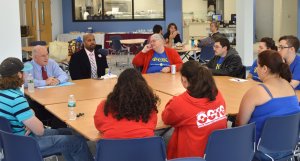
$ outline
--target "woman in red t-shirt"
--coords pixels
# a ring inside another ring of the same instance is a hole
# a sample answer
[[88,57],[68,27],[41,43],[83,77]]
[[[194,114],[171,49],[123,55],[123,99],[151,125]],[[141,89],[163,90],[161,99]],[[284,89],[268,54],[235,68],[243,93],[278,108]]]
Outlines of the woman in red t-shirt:
[[227,128],[225,108],[225,102],[220,92],[217,88],[211,72],[207,67],[201,66],[199,62],[193,61],[189,61],[184,63],[181,69],[181,80],[183,87],[188,90],[178,96],[174,96],[167,104],[162,114],[162,118],[165,124],[173,126],[175,128],[167,148],[167,155],[168,159],[184,157],[203,157],[208,138],[213,130]]
[[94,120],[95,126],[101,133],[103,138],[140,138],[145,137],[154,136],[154,130],[156,126],[157,122],[157,103],[159,100],[158,96],[155,95],[142,76],[137,70],[133,69],[127,69],[121,73],[115,86],[112,92],[108,95],[106,100],[102,101],[99,105],[94,116]]

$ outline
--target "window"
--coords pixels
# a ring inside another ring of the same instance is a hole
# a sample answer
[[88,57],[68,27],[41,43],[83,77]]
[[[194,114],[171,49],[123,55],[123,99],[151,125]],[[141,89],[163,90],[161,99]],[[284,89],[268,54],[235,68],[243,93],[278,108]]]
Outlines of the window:
[[73,0],[73,21],[120,21],[124,20],[128,21],[133,20],[164,20],[164,1],[166,0]]
[[164,17],[164,4],[162,0],[146,0],[148,1],[142,0],[134,0],[134,19],[163,19]]

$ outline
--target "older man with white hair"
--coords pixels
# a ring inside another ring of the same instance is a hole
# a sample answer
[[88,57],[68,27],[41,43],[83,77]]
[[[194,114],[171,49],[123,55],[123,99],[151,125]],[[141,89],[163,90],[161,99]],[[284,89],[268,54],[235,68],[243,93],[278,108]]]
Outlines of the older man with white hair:
[[[31,73],[34,79],[34,81],[35,87],[46,86],[53,86],[57,85],[61,83],[64,83],[68,81],[68,76],[59,66],[54,60],[50,59],[49,58],[49,54],[46,47],[38,45],[34,47],[32,53],[32,58],[33,58],[30,62],[26,62],[32,64],[33,68],[29,73]],[[25,83],[25,86],[27,86],[27,83]]]
[[143,67],[142,72],[143,73],[154,73],[158,72],[169,73],[171,70],[170,66],[172,65],[176,65],[176,70],[179,71],[183,63],[177,51],[171,48],[165,47],[165,41],[162,35],[160,34],[153,34],[150,38],[150,44],[145,45],[145,46],[142,51],[139,52],[134,58],[132,62],[133,65],[137,67]]

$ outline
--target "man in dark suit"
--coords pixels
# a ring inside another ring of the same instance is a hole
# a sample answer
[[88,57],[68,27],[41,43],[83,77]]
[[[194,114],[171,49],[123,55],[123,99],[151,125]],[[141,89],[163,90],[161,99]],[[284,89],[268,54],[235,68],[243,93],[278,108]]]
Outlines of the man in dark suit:
[[102,76],[105,75],[105,68],[108,68],[107,62],[105,54],[101,54],[96,48],[95,38],[93,34],[87,34],[83,36],[83,38],[84,48],[79,51],[71,56],[70,62],[69,65],[69,69],[72,80],[86,79],[91,78],[97,78]]

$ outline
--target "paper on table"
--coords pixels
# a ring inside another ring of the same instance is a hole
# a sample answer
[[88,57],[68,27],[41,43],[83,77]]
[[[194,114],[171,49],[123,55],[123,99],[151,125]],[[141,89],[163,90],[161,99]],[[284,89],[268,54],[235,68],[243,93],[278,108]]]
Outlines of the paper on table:
[[244,79],[234,78],[230,78],[232,79],[228,79],[231,81],[238,82],[245,82],[249,80]]
[[76,83],[70,82],[64,82],[66,83],[62,83],[55,86],[48,86],[36,87],[41,89],[46,88],[51,88],[56,87],[67,86],[75,84]]
[[106,79],[117,78],[117,75],[111,74],[106,74],[103,76],[101,76],[101,78]]

